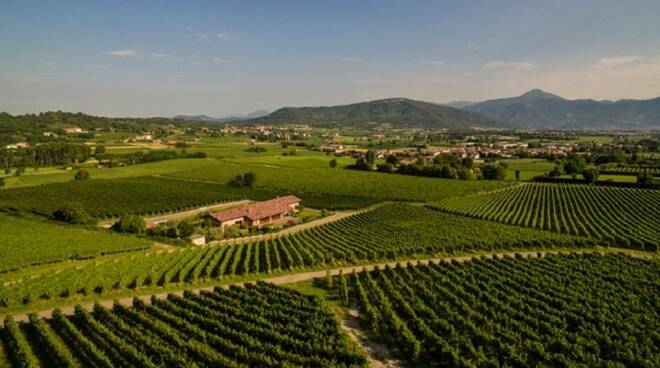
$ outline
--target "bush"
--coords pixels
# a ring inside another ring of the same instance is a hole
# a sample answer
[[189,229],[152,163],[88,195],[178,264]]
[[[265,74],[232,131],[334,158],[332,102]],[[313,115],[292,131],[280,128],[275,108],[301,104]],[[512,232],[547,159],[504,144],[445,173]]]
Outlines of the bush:
[[88,171],[83,169],[79,170],[78,170],[74,178],[76,180],[86,180],[90,179],[90,175]]
[[129,233],[140,234],[144,233],[145,229],[145,224],[144,220],[140,217],[135,215],[123,215],[112,227],[112,229],[118,232]]
[[0,188],[4,187],[6,184],[6,182],[4,178],[0,178]]
[[52,217],[56,220],[72,224],[87,224],[93,222],[92,218],[79,203],[70,203],[66,204],[53,212]]

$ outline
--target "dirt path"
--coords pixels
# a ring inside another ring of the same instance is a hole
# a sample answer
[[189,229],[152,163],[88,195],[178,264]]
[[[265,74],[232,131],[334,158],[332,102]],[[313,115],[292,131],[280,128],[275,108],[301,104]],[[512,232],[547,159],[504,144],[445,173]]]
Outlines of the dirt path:
[[360,312],[356,309],[349,309],[347,312],[348,314],[341,322],[340,326],[354,343],[361,348],[367,357],[369,367],[374,368],[398,368],[403,366],[402,362],[394,358],[385,344],[376,342],[369,339],[360,327],[358,318]]
[[[143,220],[148,221],[166,221],[180,219],[211,211],[212,210],[221,210],[226,208],[233,207],[250,203],[252,201],[246,200],[239,200],[241,201],[226,202],[215,205],[199,207],[191,210],[173,213],[151,217],[147,217]],[[104,220],[98,223],[98,227],[109,228],[119,219],[113,218],[114,219]]]
[[[399,263],[402,264],[409,262],[413,264],[423,264],[453,261],[460,262],[464,262],[470,260],[475,257],[479,257],[483,254],[463,256],[435,258],[419,260],[397,261],[365,265],[350,266],[326,270],[305,272],[301,273],[280,276],[261,278],[259,280],[279,285],[311,280],[317,278],[324,278],[329,270],[332,275],[337,275],[341,272],[346,274],[363,270],[370,271],[377,267],[382,268],[387,266],[394,267]],[[134,296],[149,304],[152,296],[163,299],[169,294],[182,296],[185,289],[194,293],[198,293],[202,291],[212,291],[216,286],[221,287],[226,289],[233,285],[238,286],[242,286],[246,282],[239,282],[228,284],[219,284],[215,286],[202,287],[198,288],[182,288],[181,290],[161,293],[152,293]],[[559,254],[563,251],[528,251],[526,252],[513,252],[484,254],[487,258],[508,256],[512,257],[519,254],[525,257],[532,257],[543,256],[546,254]],[[103,307],[111,307],[115,303],[126,306],[131,306],[133,301],[134,297],[127,297],[119,299],[107,299],[98,301]],[[43,318],[51,318],[54,308],[36,312],[37,315]],[[75,305],[68,305],[60,308],[65,315],[72,315],[75,309]],[[23,322],[28,321],[28,313],[13,314],[14,320]],[[95,302],[89,302],[87,303],[78,303],[85,309],[91,311]],[[591,250],[576,249],[569,252],[578,253]],[[0,318],[4,320],[4,314]],[[250,281],[251,284],[257,281]]]

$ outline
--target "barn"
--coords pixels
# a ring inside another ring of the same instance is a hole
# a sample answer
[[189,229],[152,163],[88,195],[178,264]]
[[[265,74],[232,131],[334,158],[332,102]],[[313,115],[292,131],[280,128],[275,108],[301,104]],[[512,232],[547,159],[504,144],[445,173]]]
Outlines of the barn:
[[231,209],[226,211],[215,213],[209,213],[215,225],[220,226],[223,231],[230,226],[244,224],[260,228],[264,225],[283,221],[292,214],[299,210],[301,199],[292,195],[280,197],[265,201],[256,202],[248,205]]

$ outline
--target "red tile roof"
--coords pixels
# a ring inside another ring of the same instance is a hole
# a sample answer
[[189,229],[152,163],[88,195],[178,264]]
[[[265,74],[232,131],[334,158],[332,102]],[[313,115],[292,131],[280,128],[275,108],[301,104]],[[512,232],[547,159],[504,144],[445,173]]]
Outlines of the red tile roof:
[[288,206],[300,202],[301,200],[295,196],[291,195],[281,197],[265,201],[257,202],[244,206],[217,213],[211,213],[210,216],[220,223],[246,217],[252,221],[258,220],[284,213],[288,213],[290,210]]

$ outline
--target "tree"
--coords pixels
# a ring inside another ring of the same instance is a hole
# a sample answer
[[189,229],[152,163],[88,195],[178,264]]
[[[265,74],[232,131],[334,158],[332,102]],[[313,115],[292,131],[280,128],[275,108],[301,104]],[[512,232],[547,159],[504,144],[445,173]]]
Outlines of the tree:
[[95,149],[95,156],[97,156],[102,155],[106,153],[106,147],[103,145],[97,145]]
[[93,222],[92,218],[85,210],[80,203],[68,203],[53,212],[52,217],[56,220],[72,224],[88,224]]
[[654,184],[654,179],[652,175],[647,171],[649,170],[644,169],[644,171],[638,174],[637,177],[637,183],[644,186],[649,186],[653,184]]
[[507,168],[499,164],[488,164],[483,167],[482,171],[482,175],[483,179],[490,180],[504,180],[507,173]]
[[0,178],[0,188],[4,187],[6,184],[6,182],[4,178]]
[[399,160],[395,155],[389,155],[386,159],[386,163],[393,165],[394,165],[398,164]]
[[375,152],[374,150],[368,150],[366,154],[366,162],[370,165],[374,165],[376,157]]
[[183,221],[179,223],[177,227],[179,234],[182,238],[186,238],[188,237],[194,233],[196,229],[194,225],[188,222],[184,221]]
[[337,167],[338,162],[337,161],[337,160],[333,158],[334,159],[330,160],[329,164],[330,168],[334,168]]
[[557,177],[561,176],[561,167],[558,165],[556,165],[551,171],[547,173],[547,176],[550,177]]
[[574,155],[570,155],[565,161],[564,166],[564,170],[565,174],[570,175],[574,180],[580,172],[586,169],[587,165],[586,161],[583,156]]
[[253,172],[249,172],[243,175],[243,182],[244,186],[249,188],[252,189],[254,184],[256,180],[256,174]]
[[119,220],[112,227],[112,229],[118,232],[140,234],[144,233],[145,229],[145,223],[143,219],[139,216],[133,215],[122,215]]
[[515,175],[516,181],[519,181],[520,179],[520,170],[515,170]]
[[75,175],[74,179],[77,180],[86,180],[90,179],[90,175],[88,171],[83,169],[79,169]]
[[589,167],[582,171],[581,173],[583,177],[588,184],[592,184],[595,183],[599,176],[599,171],[597,168],[593,167]]

